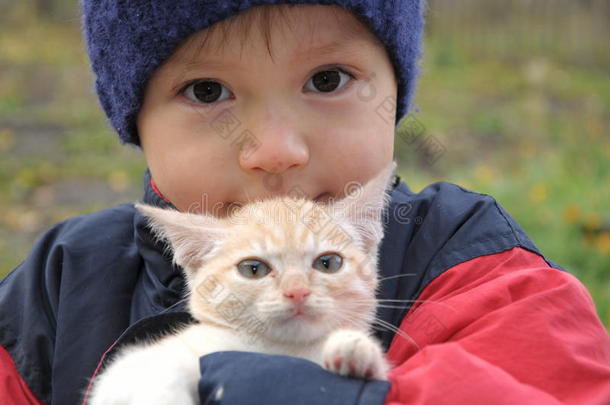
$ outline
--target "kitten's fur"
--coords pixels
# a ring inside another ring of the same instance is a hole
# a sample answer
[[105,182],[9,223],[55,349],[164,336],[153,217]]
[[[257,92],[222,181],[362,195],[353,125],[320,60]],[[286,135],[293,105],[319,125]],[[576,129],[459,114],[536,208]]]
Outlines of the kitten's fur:
[[[184,269],[188,283],[190,312],[199,323],[187,327],[157,342],[125,348],[94,382],[89,402],[93,405],[198,403],[197,384],[200,377],[198,357],[215,351],[236,350],[291,355],[311,360],[333,372],[363,378],[386,379],[389,366],[380,345],[371,335],[371,327],[375,314],[375,295],[377,287],[377,262],[378,248],[383,236],[382,212],[389,202],[388,182],[397,164],[392,162],[374,178],[339,201],[325,205],[307,199],[280,197],[268,200],[251,202],[225,218],[161,209],[137,203],[136,208],[149,218],[151,227],[158,237],[169,240],[174,253],[174,261]],[[268,264],[272,272],[258,279],[247,278],[237,270],[237,263],[255,257]],[[313,268],[314,260],[321,255],[333,251],[344,259],[338,271],[329,273]],[[301,293],[304,315],[293,317],[299,298]]]

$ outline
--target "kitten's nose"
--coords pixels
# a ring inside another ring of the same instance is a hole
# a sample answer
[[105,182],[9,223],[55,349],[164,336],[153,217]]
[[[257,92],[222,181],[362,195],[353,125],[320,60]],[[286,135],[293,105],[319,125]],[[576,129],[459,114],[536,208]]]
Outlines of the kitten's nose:
[[307,288],[302,287],[300,288],[294,288],[288,291],[284,292],[284,296],[290,299],[296,303],[297,304],[301,304],[305,299],[312,292]]

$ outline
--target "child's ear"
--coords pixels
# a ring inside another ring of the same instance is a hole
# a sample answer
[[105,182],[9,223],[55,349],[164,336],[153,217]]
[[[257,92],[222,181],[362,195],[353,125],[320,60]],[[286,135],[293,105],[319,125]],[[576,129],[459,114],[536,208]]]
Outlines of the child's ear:
[[382,169],[371,179],[365,184],[359,187],[354,188],[350,193],[336,203],[335,212],[339,213],[340,217],[345,219],[351,223],[356,228],[363,243],[363,247],[366,252],[372,252],[377,248],[383,237],[383,228],[382,217],[383,211],[388,205],[391,199],[390,190],[390,181],[395,169],[397,165],[395,161],[392,161]]
[[190,274],[202,266],[205,260],[219,245],[223,236],[223,227],[220,220],[211,215],[191,214],[168,209],[162,209],[149,205],[136,202],[134,207],[148,218],[148,222],[154,234],[159,238],[166,239],[170,244],[173,251],[173,261],[185,269]]

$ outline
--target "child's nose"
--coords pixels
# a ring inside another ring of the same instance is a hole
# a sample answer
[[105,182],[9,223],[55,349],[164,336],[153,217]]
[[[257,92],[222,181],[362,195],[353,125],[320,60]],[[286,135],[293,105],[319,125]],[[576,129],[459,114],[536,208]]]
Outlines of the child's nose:
[[250,134],[252,138],[250,142],[240,148],[240,164],[242,168],[247,171],[258,170],[263,170],[270,173],[282,173],[293,167],[301,167],[306,165],[309,160],[309,149],[302,136],[295,131],[291,130],[284,130],[274,127],[261,130]]

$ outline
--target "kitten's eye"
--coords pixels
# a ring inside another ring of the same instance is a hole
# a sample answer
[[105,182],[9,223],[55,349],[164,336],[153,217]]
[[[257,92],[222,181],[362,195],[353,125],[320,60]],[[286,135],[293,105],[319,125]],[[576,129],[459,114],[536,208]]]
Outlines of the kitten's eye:
[[[345,84],[354,76],[338,68],[334,68],[333,70],[324,70],[314,74],[306,84],[305,88],[314,92],[325,93],[332,92],[345,86]],[[312,91],[310,84],[311,82],[314,88]]]
[[237,264],[237,268],[241,275],[247,278],[256,279],[261,278],[265,276],[271,272],[270,268],[267,264],[262,261],[255,259],[247,259],[242,261]]
[[312,267],[323,272],[328,273],[333,273],[337,271],[341,268],[343,260],[341,256],[335,253],[328,253],[319,256],[313,261]]
[[[182,91],[187,98],[194,102],[208,104],[223,101],[228,98],[227,96],[230,95],[230,91],[226,87],[220,83],[212,80],[197,80],[187,85]],[[224,99],[220,96],[225,96]]]

